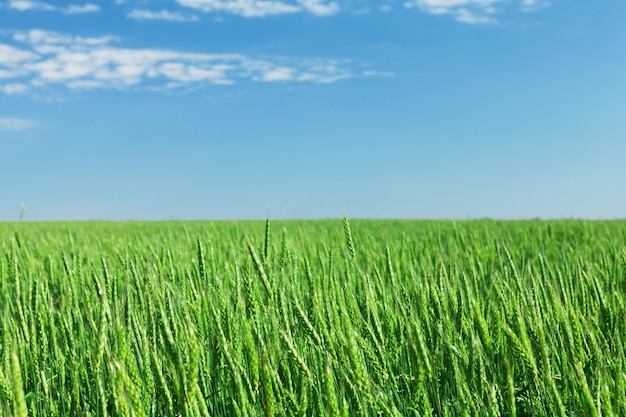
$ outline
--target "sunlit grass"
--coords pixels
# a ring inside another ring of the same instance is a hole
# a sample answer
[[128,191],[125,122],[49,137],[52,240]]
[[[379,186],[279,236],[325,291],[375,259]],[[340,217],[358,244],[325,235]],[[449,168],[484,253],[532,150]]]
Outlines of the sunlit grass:
[[626,416],[624,339],[626,334],[626,222],[358,221],[342,220],[304,222],[0,223],[0,416],[130,415],[235,416],[430,416]]

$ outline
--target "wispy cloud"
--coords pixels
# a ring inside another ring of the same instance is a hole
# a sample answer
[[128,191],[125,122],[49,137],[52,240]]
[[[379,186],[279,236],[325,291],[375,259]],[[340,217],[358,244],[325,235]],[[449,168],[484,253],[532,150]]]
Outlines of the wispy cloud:
[[430,14],[446,15],[450,15],[460,22],[470,24],[490,24],[499,22],[496,16],[506,6],[508,9],[513,8],[527,12],[537,10],[544,7],[548,4],[547,0],[517,0],[513,1],[507,0],[409,0],[404,3],[405,8],[416,8]]
[[522,0],[521,5],[521,10],[525,12],[531,12],[536,11],[544,7],[546,7],[550,4],[549,1],[545,0]]
[[340,11],[340,6],[335,2],[326,2],[323,0],[298,0],[299,4],[307,11],[317,16],[330,16],[335,14]]
[[120,47],[121,40],[113,36],[86,38],[39,30],[32,30],[27,32],[15,32],[10,40],[14,45],[0,43],[0,91],[9,94],[42,91],[61,88],[68,90],[85,90],[100,89],[181,91],[209,84],[228,85],[245,80],[260,82],[294,82],[329,83],[358,76],[372,75],[355,69],[349,60],[323,59],[301,59],[281,57],[254,58],[241,54],[225,54],[193,53],[161,49],[137,49]]
[[65,8],[61,9],[62,12],[68,14],[76,14],[93,13],[98,12],[101,10],[100,6],[93,4],[88,3],[83,5],[77,5],[71,4]]
[[456,20],[463,23],[474,24],[482,24],[495,23],[496,19],[490,16],[474,12],[465,8],[461,8],[455,11]]
[[0,91],[1,91],[8,95],[22,94],[27,92],[28,90],[28,86],[24,84],[18,83],[14,83],[10,84],[0,85]]
[[[529,12],[536,11],[549,5],[551,0],[396,0],[385,0],[378,5],[371,5],[366,2],[349,0],[163,0],[176,4],[184,9],[219,15],[232,15],[248,18],[259,18],[272,16],[300,14],[304,13],[320,17],[332,16],[342,12],[347,12],[353,14],[365,14],[377,11],[383,13],[392,10],[397,4],[402,5],[407,9],[414,9],[425,13],[437,15],[449,15],[459,22],[470,24],[491,24],[498,23],[498,16],[506,12]],[[170,7],[170,10],[152,11],[141,7],[137,7],[126,15],[130,18],[150,20],[191,21],[197,20],[197,16],[190,17]],[[125,4],[132,3],[145,5],[148,0],[114,0],[118,4]]]
[[431,14],[449,14],[455,16],[457,21],[470,24],[491,23],[496,22],[495,18],[491,16],[495,11],[494,5],[504,0],[408,0],[404,5],[408,8],[417,8]]
[[20,11],[55,11],[56,9],[55,7],[46,3],[34,1],[24,0],[10,0],[8,4],[8,8]]
[[[319,17],[332,16],[344,11],[360,14],[376,10],[384,13],[392,9],[392,3],[386,3],[374,7],[367,6],[355,9],[357,3],[346,0],[167,0],[179,7],[205,13],[226,14],[250,18],[254,18],[301,13],[307,13]],[[506,9],[527,12],[532,12],[548,6],[551,0],[405,0],[400,2],[407,9],[412,8],[431,14],[452,16],[459,22],[471,24],[498,23],[497,15]],[[115,4],[127,6],[134,3],[139,6],[127,12],[126,17],[137,20],[153,20],[183,22],[198,21],[198,16],[183,13],[177,10],[153,10],[143,7],[149,2],[145,0],[139,1],[114,0]],[[102,8],[97,4],[90,3],[61,6],[38,0],[8,0],[7,7],[14,10],[58,12],[66,14],[75,14],[99,12]]]
[[127,17],[137,20],[160,20],[167,21],[184,22],[188,22],[197,21],[198,17],[195,15],[186,15],[178,12],[174,12],[166,10],[155,11],[140,9],[136,9],[127,14]]
[[247,17],[261,17],[302,12],[308,12],[317,16],[330,16],[339,12],[340,8],[339,4],[333,1],[321,0],[288,0],[284,1],[268,0],[176,0],[182,6],[209,13],[213,12],[231,14]]
[[[32,52],[16,48],[12,46],[0,43],[0,63],[4,63],[5,65],[10,66],[21,63],[25,61],[30,61],[38,59],[38,55]],[[9,78],[9,76],[3,77],[0,71],[0,78]]]
[[0,131],[19,131],[28,129],[36,127],[38,124],[38,122],[30,120],[17,118],[0,118]]
[[80,5],[76,4],[70,4],[64,7],[55,6],[44,2],[27,0],[10,0],[8,3],[8,8],[19,11],[35,11],[58,12],[66,14],[79,14],[99,12],[101,9],[99,5],[88,3]]
[[178,3],[182,6],[209,13],[212,12],[219,12],[239,15],[245,17],[264,17],[270,15],[275,15],[299,12],[300,8],[291,4],[277,1],[265,0],[178,0]]

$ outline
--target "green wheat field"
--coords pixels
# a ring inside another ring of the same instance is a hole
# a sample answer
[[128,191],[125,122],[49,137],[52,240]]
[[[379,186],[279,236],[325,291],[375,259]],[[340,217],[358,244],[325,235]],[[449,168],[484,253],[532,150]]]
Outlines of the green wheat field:
[[0,223],[0,416],[626,416],[626,221],[375,221],[338,219],[321,221]]

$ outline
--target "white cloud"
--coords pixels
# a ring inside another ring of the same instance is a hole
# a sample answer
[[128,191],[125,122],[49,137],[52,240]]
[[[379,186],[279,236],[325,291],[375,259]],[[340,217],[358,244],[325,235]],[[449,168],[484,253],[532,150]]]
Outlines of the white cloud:
[[10,0],[8,4],[9,8],[20,11],[55,11],[57,8],[46,3],[34,1],[24,0]]
[[549,2],[546,0],[522,0],[521,5],[521,10],[524,12],[531,12],[536,11],[540,9],[549,5]]
[[197,21],[198,17],[194,15],[188,16],[178,12],[174,12],[163,10],[156,12],[148,10],[136,9],[127,14],[127,17],[138,20],[158,20],[171,21],[182,22]]
[[334,2],[325,3],[324,0],[297,0],[302,6],[303,8],[317,16],[330,16],[335,14],[339,12],[340,8],[338,4]]
[[14,84],[10,84],[0,85],[0,91],[1,91],[8,95],[19,94],[26,93],[24,92],[28,91],[28,86],[24,84],[18,83],[12,83]]
[[12,38],[17,41],[35,46],[62,44],[71,44],[81,46],[95,46],[108,44],[120,40],[114,36],[104,36],[92,38],[87,38],[62,34],[55,32],[40,30],[35,29],[35,30],[15,32]]
[[31,61],[37,59],[38,55],[28,51],[16,48],[12,46],[0,43],[0,66],[12,67],[16,65],[25,61]]
[[278,67],[267,71],[260,76],[263,81],[290,81],[294,79],[294,74],[292,68],[282,67]]
[[462,8],[457,10],[455,14],[456,16],[456,20],[460,22],[471,24],[481,24],[494,23],[495,21],[493,18],[486,16],[474,13],[464,8]]
[[38,124],[38,122],[30,120],[23,119],[17,118],[0,118],[0,131],[19,131],[28,129],[36,127]]
[[439,15],[452,15],[457,21],[469,24],[481,24],[498,23],[495,14],[506,6],[515,8],[520,7],[522,11],[533,11],[545,6],[548,4],[547,0],[517,0],[513,1],[509,0],[409,0],[404,3],[405,8],[417,8],[427,13]]
[[99,5],[88,3],[81,5],[73,4],[63,7],[55,6],[44,2],[27,0],[10,0],[7,5],[11,9],[21,11],[37,11],[60,12],[66,14],[79,14],[99,12],[101,9]]
[[457,20],[467,23],[485,23],[480,21],[478,13],[483,12],[488,8],[492,8],[494,4],[501,2],[503,0],[414,0],[407,5],[415,6],[431,14],[452,14],[456,16]]
[[98,12],[101,10],[100,6],[90,3],[82,5],[76,5],[72,4],[65,8],[61,9],[62,12],[66,14],[78,14],[93,13]]
[[269,0],[176,0],[180,5],[209,13],[212,12],[217,12],[233,14],[245,17],[263,17],[273,15],[287,14],[305,11],[313,14],[317,16],[329,16],[338,13],[340,9],[339,4],[333,1],[321,0],[287,0],[283,1]]
[[503,0],[416,0],[416,3],[419,7],[436,12],[445,13],[451,9],[457,7],[464,7],[473,6],[484,7],[488,7],[493,4],[494,4],[499,2]]
[[392,72],[380,71],[367,70],[362,72],[362,76],[369,77],[395,77],[395,73]]
[[38,30],[14,33],[12,37],[15,46],[0,44],[0,77],[4,81],[0,90],[6,94],[14,94],[22,92],[51,91],[61,88],[72,90],[110,89],[129,90],[186,90],[208,84],[229,85],[242,80],[250,80],[260,82],[297,82],[330,83],[357,76],[350,68],[350,61],[326,59],[294,59],[282,57],[267,57],[259,59],[240,54],[224,54],[192,53],[161,49],[136,49],[120,47],[121,40],[112,36],[88,38]]
[[[316,16],[332,16],[343,10],[351,10],[357,14],[370,12],[370,7],[366,6],[355,11],[348,0],[174,0],[179,6],[207,13],[228,14],[246,17],[262,17],[300,13],[309,13]],[[527,12],[536,11],[549,5],[551,0],[405,0],[403,4],[405,8],[415,8],[430,14],[453,16],[457,21],[470,24],[498,23],[495,15],[505,9]],[[37,0],[8,0],[7,6],[12,9],[23,11],[51,11],[67,14],[74,14],[99,12],[102,8],[97,4],[89,3],[60,6]],[[138,8],[128,12],[127,17],[138,20],[155,20],[185,22],[197,21],[198,17],[194,15],[187,15],[178,11],[164,10],[155,11]],[[386,3],[373,8],[381,12],[387,12],[392,9],[392,4]],[[118,5],[127,4],[128,0],[113,0]],[[147,0],[134,3],[146,4]]]
[[258,0],[177,0],[180,5],[205,12],[221,12],[239,15],[245,17],[264,17],[270,15],[275,15],[293,13],[300,11],[299,7],[278,1]]
[[71,81],[67,82],[66,86],[71,89],[79,90],[81,89],[88,90],[101,88],[105,88],[106,84],[102,81],[90,80],[77,80],[75,81]]

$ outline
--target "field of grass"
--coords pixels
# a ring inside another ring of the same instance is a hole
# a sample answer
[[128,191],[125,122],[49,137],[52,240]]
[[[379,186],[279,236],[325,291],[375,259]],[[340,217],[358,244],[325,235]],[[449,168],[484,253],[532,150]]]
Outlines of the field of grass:
[[29,223],[0,223],[0,416],[8,416],[388,416],[626,416],[626,222],[542,221],[503,222],[483,221],[328,221],[297,222]]

